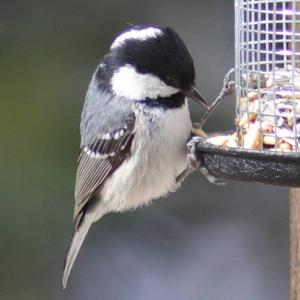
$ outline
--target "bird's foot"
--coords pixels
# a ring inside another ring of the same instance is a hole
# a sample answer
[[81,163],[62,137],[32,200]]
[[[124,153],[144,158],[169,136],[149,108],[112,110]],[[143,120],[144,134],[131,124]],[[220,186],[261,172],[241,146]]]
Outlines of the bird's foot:
[[226,95],[231,95],[235,93],[235,69],[233,68],[231,68],[227,73],[224,78],[223,83],[223,90]]
[[217,107],[223,100],[226,97],[235,93],[235,69],[233,68],[228,71],[223,80],[223,85],[221,90],[217,97],[214,101],[210,106],[210,107],[202,117],[199,123],[197,124],[200,129],[204,126],[207,120]]
[[215,184],[220,185],[224,185],[227,183],[214,176],[205,164],[203,159],[201,155],[197,149],[197,144],[203,142],[204,139],[201,137],[195,137],[195,136],[191,138],[192,139],[187,143],[188,153],[187,158],[189,166],[190,172],[195,171],[197,170],[201,172],[209,182]]

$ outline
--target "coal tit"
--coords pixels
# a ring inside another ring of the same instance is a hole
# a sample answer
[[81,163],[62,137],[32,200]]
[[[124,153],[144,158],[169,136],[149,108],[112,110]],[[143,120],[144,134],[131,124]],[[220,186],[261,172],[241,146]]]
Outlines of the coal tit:
[[189,169],[186,145],[191,135],[192,126],[186,97],[190,97],[206,107],[206,103],[195,88],[195,71],[192,58],[185,45],[176,32],[172,28],[153,25],[131,26],[115,38],[108,52],[103,58],[94,73],[88,88],[82,114],[80,127],[81,137],[80,154],[78,160],[75,188],[75,202],[74,217],[76,221],[75,229],[66,254],[63,278],[63,287],[65,288],[71,269],[85,237],[91,225],[109,212],[121,212],[147,204],[153,199],[160,197],[176,190]]

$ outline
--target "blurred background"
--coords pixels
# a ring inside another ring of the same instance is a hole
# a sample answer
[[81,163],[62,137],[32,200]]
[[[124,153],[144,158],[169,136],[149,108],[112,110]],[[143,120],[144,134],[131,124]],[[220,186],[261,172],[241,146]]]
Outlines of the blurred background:
[[[149,207],[122,214],[107,215],[91,229],[72,271],[66,292],[61,289],[62,266],[66,248],[72,229],[74,177],[78,152],[80,111],[91,75],[99,61],[109,47],[114,35],[128,24],[152,23],[172,26],[185,41],[195,61],[198,88],[211,103],[221,87],[224,75],[234,64],[234,2],[221,0],[199,1],[159,0],[145,1],[97,0],[75,1],[0,0],[0,134],[1,138],[0,211],[0,300],[31,299],[78,299],[129,300],[171,299],[175,300],[238,299],[248,300],[287,299],[289,286],[288,197],[288,189],[230,182],[226,187],[212,186],[198,173],[193,174],[184,183],[181,189],[167,198],[157,200]],[[234,114],[234,99],[230,98],[221,105],[206,126],[207,131],[232,129]],[[203,112],[200,106],[190,104],[193,121],[197,121]]]

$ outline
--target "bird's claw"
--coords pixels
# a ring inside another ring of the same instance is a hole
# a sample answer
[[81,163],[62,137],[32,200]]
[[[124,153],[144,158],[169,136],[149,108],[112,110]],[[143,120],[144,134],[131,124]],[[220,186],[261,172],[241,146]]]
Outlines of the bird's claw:
[[224,78],[223,83],[223,88],[227,95],[231,95],[234,94],[235,90],[235,69],[233,68],[231,68],[227,73]]
[[195,136],[191,138],[187,145],[188,151],[188,153],[187,158],[190,170],[192,171],[199,170],[205,177],[209,182],[214,184],[221,185],[225,185],[226,183],[212,174],[206,166],[203,160],[203,159],[197,150],[197,144],[204,141],[202,140],[205,140],[201,137],[197,137]]

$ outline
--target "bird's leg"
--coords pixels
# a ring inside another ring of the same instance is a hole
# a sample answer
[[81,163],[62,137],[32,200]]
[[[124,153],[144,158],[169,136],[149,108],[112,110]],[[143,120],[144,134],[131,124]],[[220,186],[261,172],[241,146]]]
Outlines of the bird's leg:
[[188,167],[189,168],[187,168],[181,173],[176,177],[176,183],[179,183],[183,181],[187,176],[193,172],[193,170]]
[[206,166],[204,161],[203,159],[197,150],[197,145],[199,142],[203,142],[203,138],[194,136],[190,140],[187,145],[188,151],[187,159],[189,164],[189,167],[187,171],[186,170],[187,174],[186,176],[192,172],[198,170],[202,173],[209,182],[215,184],[219,185],[223,185],[227,183],[218,178],[213,175]]
[[235,93],[235,70],[236,69],[232,68],[227,73],[224,78],[223,82],[223,86],[218,96],[217,97],[206,112],[201,119],[199,123],[197,123],[197,128],[202,128],[211,114],[221,102],[224,98]]
[[189,174],[197,170],[199,170],[206,178],[210,182],[216,184],[222,185],[227,184],[218,178],[217,178],[209,171],[204,162],[197,151],[197,144],[205,139],[205,133],[201,130],[208,118],[226,96],[234,94],[235,90],[235,68],[231,68],[227,73],[224,78],[223,82],[223,86],[219,94],[208,110],[206,112],[201,119],[199,123],[194,123],[193,126],[194,133],[201,136],[193,136],[190,140],[187,145],[188,149],[188,153],[187,158],[189,165],[189,167],[176,177],[176,182],[180,182],[186,178]]

